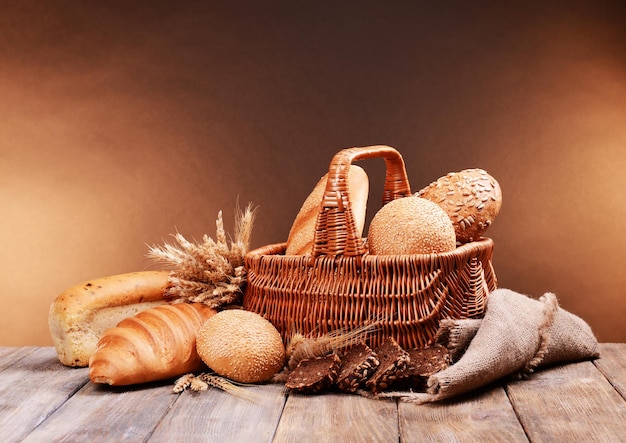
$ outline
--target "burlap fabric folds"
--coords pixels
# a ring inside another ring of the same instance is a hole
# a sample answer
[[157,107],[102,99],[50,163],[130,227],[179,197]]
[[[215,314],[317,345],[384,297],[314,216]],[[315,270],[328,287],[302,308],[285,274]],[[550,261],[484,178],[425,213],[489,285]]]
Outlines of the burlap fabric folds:
[[430,377],[426,393],[413,393],[409,395],[397,395],[405,400],[420,403],[437,401],[460,395],[504,378],[528,375],[541,366],[599,357],[598,343],[588,324],[579,317],[560,308],[556,296],[549,292],[537,300],[507,289],[497,289],[489,295],[484,318],[479,320],[450,320],[442,322],[436,340],[449,349],[452,363],[448,368]]

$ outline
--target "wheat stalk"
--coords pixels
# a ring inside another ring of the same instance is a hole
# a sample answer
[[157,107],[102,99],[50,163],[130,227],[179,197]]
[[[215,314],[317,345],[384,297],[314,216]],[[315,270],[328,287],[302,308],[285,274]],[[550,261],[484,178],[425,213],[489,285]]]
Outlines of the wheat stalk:
[[377,328],[377,323],[371,323],[356,328],[352,330],[346,330],[342,329],[329,332],[318,337],[306,337],[299,333],[295,333],[290,336],[286,345],[287,363],[288,372],[292,370],[303,360],[325,356],[334,351],[339,351],[340,349],[352,346],[364,340],[367,335]]
[[189,241],[180,233],[173,234],[174,242],[149,247],[148,257],[170,268],[169,287],[165,295],[178,301],[200,302],[216,308],[239,301],[246,278],[246,270],[244,264],[244,258],[249,249],[256,209],[249,204],[244,210],[236,209],[234,235],[229,244],[223,222],[222,211],[219,211],[216,223],[216,234],[214,239],[205,234],[200,242]]
[[190,373],[180,377],[176,380],[172,391],[176,393],[181,393],[185,391],[190,391],[194,392],[205,391],[210,387],[219,389],[235,397],[249,401],[256,404],[260,399],[259,395],[234,383],[228,379],[220,376],[214,373],[202,373],[197,375]]

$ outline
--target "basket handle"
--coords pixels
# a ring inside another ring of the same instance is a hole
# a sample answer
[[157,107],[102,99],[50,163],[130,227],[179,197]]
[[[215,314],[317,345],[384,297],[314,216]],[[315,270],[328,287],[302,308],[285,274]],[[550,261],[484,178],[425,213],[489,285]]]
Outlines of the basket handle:
[[349,197],[347,177],[350,165],[354,162],[360,160],[380,157],[384,158],[386,166],[386,175],[383,196],[383,205],[395,199],[411,195],[410,187],[403,158],[397,150],[389,146],[381,145],[348,148],[340,151],[334,156],[330,164],[327,182],[316,224],[312,256],[316,257],[323,255],[335,256],[339,255],[350,256],[363,256],[367,251],[367,246],[357,233],[356,227]]

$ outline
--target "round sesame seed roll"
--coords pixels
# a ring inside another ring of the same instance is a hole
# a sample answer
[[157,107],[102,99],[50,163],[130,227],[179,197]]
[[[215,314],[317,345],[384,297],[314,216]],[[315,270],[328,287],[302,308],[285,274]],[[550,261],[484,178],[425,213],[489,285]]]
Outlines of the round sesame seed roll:
[[449,252],[456,248],[455,232],[451,222],[446,213],[436,204],[428,200],[413,196],[408,196],[391,201],[382,207],[375,215],[370,225],[368,235],[368,241],[369,253],[377,255],[394,255],[423,254]]

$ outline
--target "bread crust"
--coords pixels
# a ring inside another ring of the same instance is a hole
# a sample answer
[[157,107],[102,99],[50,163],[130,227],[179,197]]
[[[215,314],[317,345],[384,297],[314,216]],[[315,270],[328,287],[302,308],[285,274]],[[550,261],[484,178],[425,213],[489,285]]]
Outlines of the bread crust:
[[165,299],[165,292],[168,287],[169,271],[139,271],[98,278],[80,283],[63,291],[53,302],[50,307],[48,321],[53,342],[60,362],[66,366],[83,367],[88,365],[90,356],[95,350],[97,342],[106,330],[115,326],[122,320],[146,309],[167,303]]
[[359,343],[348,350],[341,358],[341,364],[336,384],[339,390],[346,392],[355,392],[369,379],[379,366],[380,362],[376,353],[364,343]]
[[259,383],[267,381],[283,368],[285,360],[285,351],[283,342],[279,332],[269,321],[262,316],[253,312],[240,309],[231,309],[222,311],[203,325],[198,332],[197,345],[198,352],[203,361],[215,372],[236,382],[245,383]]
[[[286,255],[312,255],[316,223],[327,182],[328,174],[325,174],[318,182],[303,204],[294,221],[287,240]],[[365,224],[367,201],[369,194],[369,179],[366,172],[360,167],[351,164],[348,173],[348,193],[355,224],[357,231],[357,235],[362,236]]]
[[454,226],[457,241],[461,244],[479,240],[494,221],[500,210],[502,202],[502,192],[497,180],[482,169],[475,168],[447,174],[419,191],[415,195],[438,204],[448,215]]
[[399,346],[394,337],[388,337],[375,351],[378,357],[380,363],[372,376],[365,383],[366,388],[376,394],[389,388],[391,384],[403,378],[406,374],[410,358],[408,352]]
[[341,362],[340,358],[334,351],[333,353],[323,356],[306,359],[302,360],[295,369],[291,372],[285,385],[290,391],[306,394],[311,394],[320,392],[326,390],[336,382]]
[[206,369],[196,349],[197,332],[206,320],[215,315],[217,311],[201,303],[178,303],[178,304],[158,306],[141,312],[135,316],[124,319],[114,328],[107,330],[98,342],[96,350],[92,355],[89,362],[89,376],[92,382],[120,386],[163,380]]
[[456,247],[456,237],[453,225],[446,212],[433,202],[414,196],[408,196],[391,201],[381,208],[375,215],[369,227],[368,240],[369,252],[374,255],[395,255],[438,253],[453,251]]

